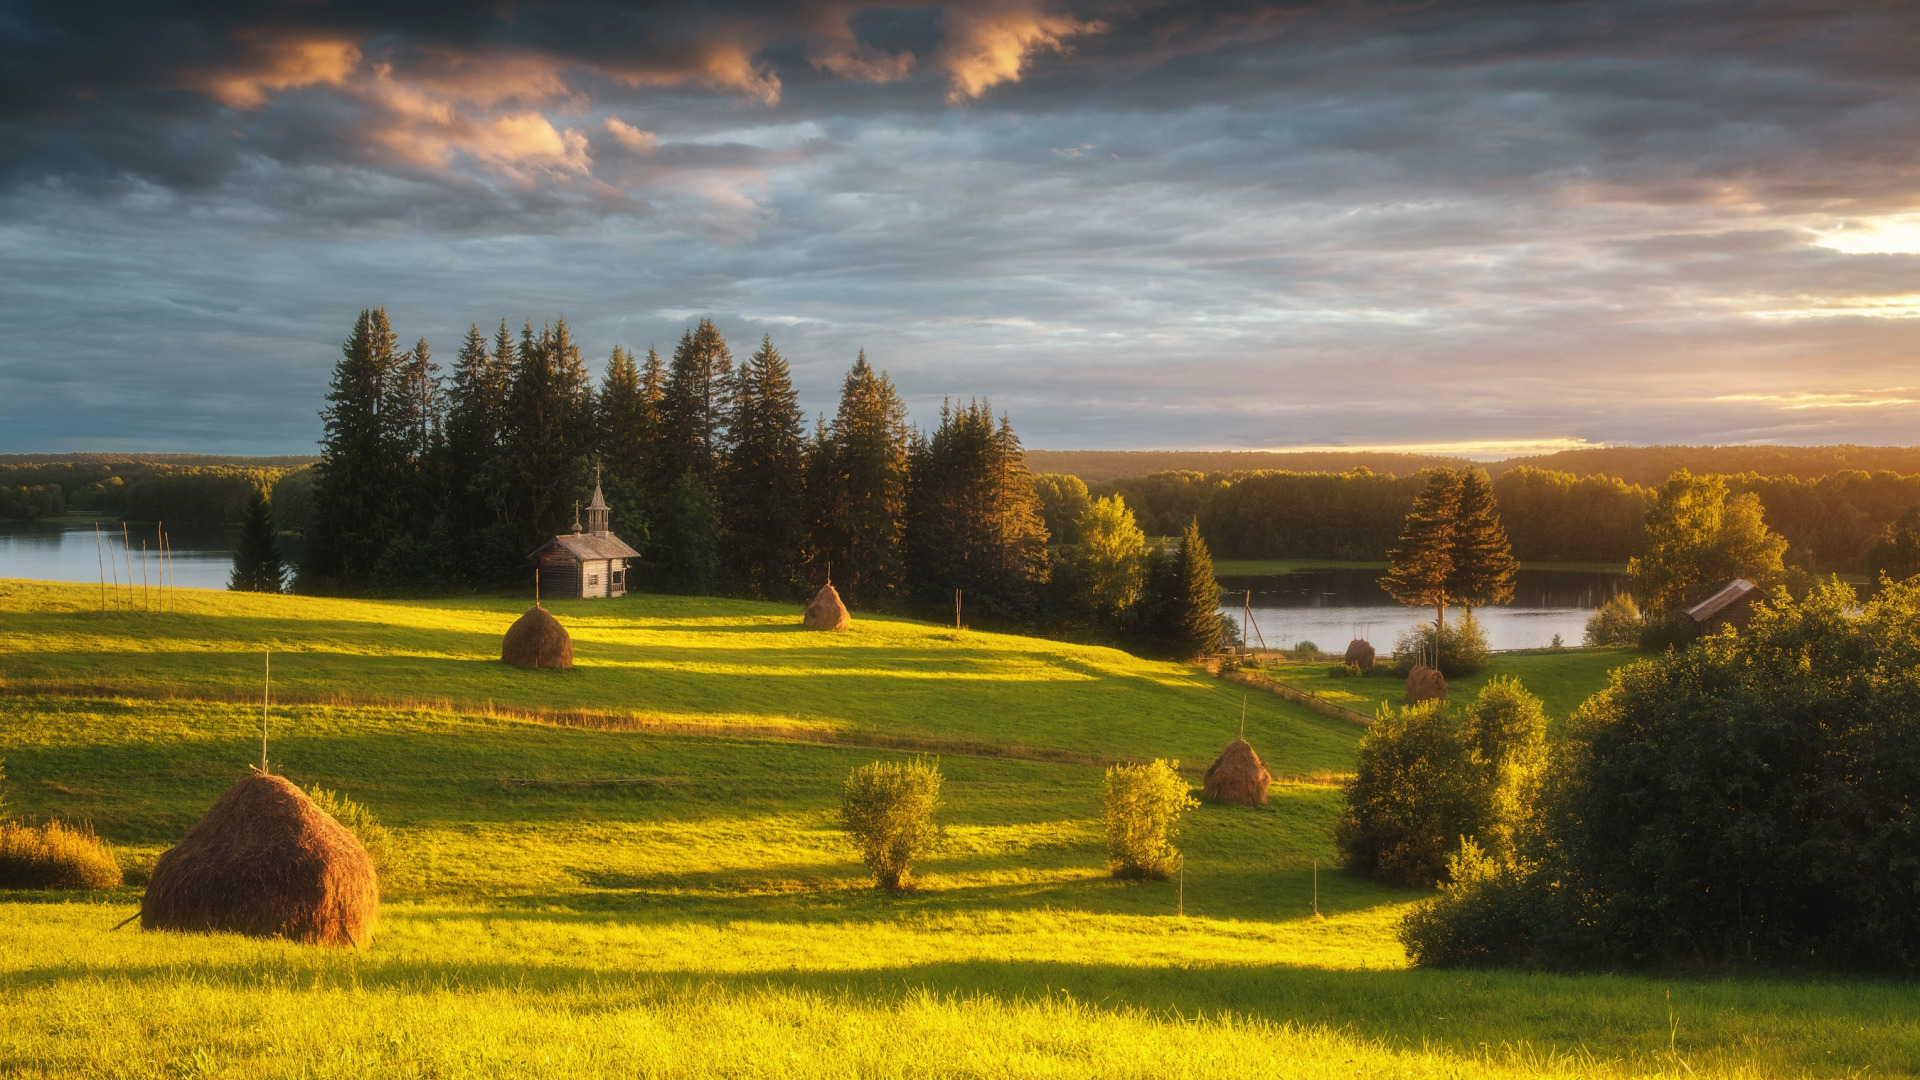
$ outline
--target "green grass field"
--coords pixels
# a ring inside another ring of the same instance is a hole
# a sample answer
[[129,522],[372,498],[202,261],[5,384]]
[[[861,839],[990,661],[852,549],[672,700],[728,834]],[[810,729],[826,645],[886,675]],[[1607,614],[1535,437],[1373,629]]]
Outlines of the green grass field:
[[[1529,690],[1541,698],[1551,719],[1563,720],[1586,699],[1606,687],[1611,671],[1638,658],[1637,650],[1623,648],[1542,650],[1495,653],[1485,671],[1448,681],[1449,700],[1462,703],[1471,699],[1490,678],[1505,676],[1518,678]],[[1269,677],[1371,717],[1381,704],[1399,705],[1404,699],[1405,680],[1388,676],[1338,677],[1331,674],[1336,661],[1282,661],[1270,670]]]
[[[178,837],[259,754],[258,647],[271,641],[280,704],[272,712],[271,760],[295,782],[335,787],[372,808],[397,834],[405,864],[385,881],[382,927],[367,951],[110,928],[135,910],[137,885],[102,894],[0,894],[0,1076],[452,1077],[705,1076],[839,1077],[1913,1075],[1920,1066],[1920,996],[1910,984],[1811,977],[1589,976],[1408,971],[1392,928],[1415,894],[1329,870],[1339,790],[1309,777],[1349,771],[1358,730],[1260,694],[1249,703],[1248,736],[1284,776],[1266,808],[1191,811],[1184,882],[1120,884],[1104,874],[1099,760],[1161,754],[1201,767],[1237,727],[1240,692],[1189,668],[1140,661],[1106,650],[874,618],[843,635],[801,634],[780,606],[653,596],[554,607],[575,632],[580,668],[572,674],[514,672],[490,661],[515,603],[381,603],[184,593],[175,614],[100,614],[80,587],[0,582],[1,745],[12,812],[89,819],[136,870]],[[921,748],[940,752],[949,840],[912,895],[876,895],[834,826],[839,786],[852,766]],[[1621,659],[1547,653],[1524,673],[1571,694]],[[1310,920],[1317,860],[1321,923]]]

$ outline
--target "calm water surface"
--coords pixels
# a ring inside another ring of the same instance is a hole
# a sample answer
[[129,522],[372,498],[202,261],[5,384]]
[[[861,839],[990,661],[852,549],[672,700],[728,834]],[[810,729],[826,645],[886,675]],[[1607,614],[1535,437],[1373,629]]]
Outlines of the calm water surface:
[[[101,520],[97,530],[93,522],[0,522],[0,577],[96,583],[105,575],[109,588],[116,581],[141,585],[143,570],[141,544],[147,545],[144,568],[149,585],[158,585],[161,568],[157,553],[159,545],[154,523],[127,523],[125,536],[132,547],[124,546],[121,522]],[[237,533],[217,528],[168,527],[168,540],[172,547],[171,585],[196,588],[226,588],[232,569],[232,551]]]
[[[1278,576],[1222,577],[1223,613],[1242,624],[1244,600],[1250,590],[1254,624],[1270,648],[1290,648],[1302,640],[1311,640],[1324,650],[1339,653],[1353,637],[1364,638],[1385,654],[1401,631],[1433,618],[1433,611],[1400,606],[1378,586],[1379,570],[1328,569],[1303,571]],[[1557,633],[1568,646],[1579,644],[1592,611],[1630,586],[1626,575],[1600,572],[1523,569],[1517,574],[1515,596],[1509,605],[1475,611],[1493,649],[1548,647]]]

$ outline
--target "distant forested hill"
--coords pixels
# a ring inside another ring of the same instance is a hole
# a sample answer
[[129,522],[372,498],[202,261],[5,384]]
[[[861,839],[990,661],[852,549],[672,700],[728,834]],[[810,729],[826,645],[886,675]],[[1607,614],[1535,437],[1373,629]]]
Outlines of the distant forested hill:
[[1605,475],[1643,486],[1657,486],[1679,468],[1697,474],[1753,474],[1764,477],[1818,478],[1849,470],[1920,475],[1920,447],[1876,447],[1839,445],[1811,447],[1771,446],[1659,446],[1580,449],[1533,457],[1513,458],[1485,466],[1494,477],[1521,465],[1579,475]]
[[1027,449],[1026,462],[1033,473],[1068,473],[1088,483],[1174,471],[1221,473],[1270,470],[1310,473],[1343,472],[1358,468],[1404,476],[1423,469],[1441,466],[1458,467],[1469,463],[1464,459],[1401,453],[1347,452],[1174,451],[1087,451]]

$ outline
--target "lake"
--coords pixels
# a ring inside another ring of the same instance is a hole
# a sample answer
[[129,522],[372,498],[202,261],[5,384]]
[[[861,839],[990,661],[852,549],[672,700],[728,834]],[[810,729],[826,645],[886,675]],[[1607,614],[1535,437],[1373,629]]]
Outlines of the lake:
[[[1433,610],[1403,607],[1377,585],[1381,570],[1330,569],[1300,571],[1280,576],[1222,577],[1223,613],[1240,625],[1245,595],[1250,589],[1254,623],[1270,648],[1290,648],[1304,639],[1327,651],[1339,654],[1353,637],[1366,638],[1382,655],[1390,651],[1399,632],[1433,618]],[[1586,622],[1594,610],[1618,593],[1628,591],[1629,580],[1625,574],[1569,570],[1523,569],[1518,572],[1512,603],[1474,612],[1494,650],[1547,647],[1557,633],[1567,646],[1580,645]]]
[[[136,588],[142,581],[142,542],[147,546],[145,570],[149,585],[159,586],[158,538],[153,523],[128,523],[125,530],[132,550],[123,547],[121,522],[100,520],[98,541],[94,522],[0,522],[0,577],[96,583],[109,556],[115,563],[105,569],[109,588],[117,578],[124,588],[130,574]],[[167,532],[172,551],[171,584],[181,587],[223,589],[229,581],[237,530],[169,526]]]

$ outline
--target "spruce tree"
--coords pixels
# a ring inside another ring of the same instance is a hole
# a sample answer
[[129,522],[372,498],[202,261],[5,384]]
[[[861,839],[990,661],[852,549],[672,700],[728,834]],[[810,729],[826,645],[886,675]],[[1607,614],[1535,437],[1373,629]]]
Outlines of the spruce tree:
[[315,468],[314,503],[302,576],[316,584],[363,579],[372,569],[397,529],[404,482],[405,437],[386,408],[399,365],[395,337],[384,309],[362,311],[335,367],[323,412],[322,458]]
[[905,580],[903,541],[909,473],[910,436],[905,408],[887,374],[872,369],[862,350],[845,378],[837,411],[831,423],[822,425],[809,449],[807,500],[815,578],[822,580],[830,567],[835,586],[849,604],[881,608],[897,601]]
[[503,320],[495,346],[491,351],[475,325],[471,327],[454,364],[449,390],[446,431],[448,466],[452,487],[452,505],[449,516],[462,530],[478,530],[496,521],[488,481],[504,435],[506,406],[513,354],[512,339]]
[[1163,615],[1169,619],[1170,641],[1176,656],[1181,659],[1195,659],[1218,651],[1224,638],[1219,608],[1220,593],[1209,550],[1200,534],[1196,521],[1190,521],[1183,531],[1180,551],[1173,561],[1174,572],[1170,576],[1175,591],[1163,606]]
[[771,345],[770,336],[763,336],[763,344],[738,370],[730,431],[731,448],[723,478],[722,496],[725,574],[752,595],[774,599],[792,594],[806,539],[804,512],[805,453],[801,414],[786,360]]
[[578,353],[562,323],[535,336],[529,323],[523,330],[508,400],[508,433],[503,455],[506,517],[516,540],[525,551],[569,527],[580,488],[589,481],[588,453],[591,447],[590,392]]
[[1475,467],[1460,470],[1450,571],[1446,590],[1453,601],[1471,613],[1474,608],[1504,603],[1512,597],[1518,567],[1496,505],[1492,484],[1485,472]]
[[1436,634],[1444,628],[1444,611],[1453,598],[1449,590],[1454,572],[1454,547],[1457,530],[1461,478],[1450,469],[1434,469],[1406,517],[1399,542],[1389,554],[1389,571],[1379,579],[1381,587],[1403,605],[1433,607],[1436,611]]
[[650,387],[628,351],[616,346],[610,356],[597,397],[597,426],[600,461],[604,467],[603,486],[612,509],[611,522],[614,531],[636,544],[647,531],[651,482],[658,469],[658,356],[649,349],[649,359],[654,381]]
[[1046,534],[1032,480],[1018,440],[1004,420],[996,427],[989,404],[975,401],[961,410],[943,407],[941,425],[915,456],[912,465],[907,534],[909,576],[917,597],[925,604],[946,606],[957,588],[974,597],[977,606],[1000,616],[1029,615],[1047,577]]
[[250,499],[243,518],[241,532],[234,554],[229,590],[280,593],[284,587],[286,570],[278,544],[270,506],[265,491],[257,489]]
[[725,459],[728,413],[732,387],[732,359],[728,347],[710,319],[702,319],[695,329],[684,333],[674,352],[660,404],[663,472],[674,479],[689,471],[710,484],[716,479]]
[[404,481],[396,531],[422,538],[432,521],[449,510],[451,481],[446,442],[446,394],[438,365],[432,362],[428,342],[422,339],[402,357],[385,408],[400,435]]

